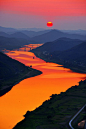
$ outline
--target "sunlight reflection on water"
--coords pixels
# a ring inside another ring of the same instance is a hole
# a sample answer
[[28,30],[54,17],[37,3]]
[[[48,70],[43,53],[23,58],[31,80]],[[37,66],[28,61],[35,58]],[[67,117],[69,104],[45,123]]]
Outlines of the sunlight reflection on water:
[[[42,104],[42,102],[49,98],[52,94],[58,94],[65,91],[70,87],[74,85],[77,85],[79,81],[85,77],[86,77],[86,74],[82,74],[73,72],[69,69],[65,68],[60,65],[53,63],[46,63],[45,61],[38,58],[33,54],[35,53],[24,51],[19,51],[15,50],[17,51],[12,51],[7,53],[7,55],[23,63],[28,66],[32,65],[32,67],[39,70],[43,72],[41,75],[30,78],[25,79],[17,84],[7,93],[4,96],[0,97],[0,129],[12,129],[12,127],[24,118],[23,116],[27,111],[28,110],[33,110],[37,107]],[[34,56],[34,60],[33,58]]]

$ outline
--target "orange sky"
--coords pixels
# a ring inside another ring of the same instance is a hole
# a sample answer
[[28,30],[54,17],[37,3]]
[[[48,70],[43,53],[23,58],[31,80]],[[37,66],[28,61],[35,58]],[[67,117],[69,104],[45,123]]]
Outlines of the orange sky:
[[[69,27],[73,29],[73,27],[76,28],[80,29],[81,28],[85,29],[86,23],[86,0],[0,0],[0,17],[1,19],[0,24],[3,26],[13,26],[18,27],[22,26],[27,27],[41,27],[42,24],[44,28],[45,26],[43,25],[49,21],[54,22],[55,26],[54,28],[56,28],[56,23],[58,22],[57,28],[59,25],[59,28]],[[63,19],[64,23],[61,23]],[[20,24],[17,23],[20,22]],[[57,18],[57,22],[56,20]],[[71,22],[72,21],[74,22]],[[77,23],[78,22],[80,23]],[[65,26],[66,25],[68,26]]]
[[1,5],[0,10],[9,11],[11,13],[17,13],[33,15],[39,15],[50,16],[48,15],[52,16],[50,15],[55,16],[83,16],[81,15],[86,16],[86,0],[0,0],[1,1],[0,4]]

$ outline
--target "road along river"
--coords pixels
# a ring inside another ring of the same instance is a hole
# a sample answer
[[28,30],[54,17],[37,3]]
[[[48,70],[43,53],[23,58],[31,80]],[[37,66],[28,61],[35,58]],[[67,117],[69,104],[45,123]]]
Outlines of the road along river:
[[24,48],[17,50],[13,51],[9,51],[6,54],[12,58],[17,60],[23,63],[27,66],[33,65],[32,66],[32,68],[34,68],[43,72],[43,74],[33,77],[25,79],[19,83],[14,86],[10,91],[1,97],[0,98],[0,129],[12,129],[17,123],[23,119],[24,119],[23,115],[29,110],[33,110],[37,107],[41,105],[45,100],[49,99],[49,95],[50,96],[53,94],[58,94],[65,91],[72,86],[77,85],[80,80],[84,80],[86,78],[86,74],[82,74],[73,72],[69,69],[65,68],[60,65],[53,63],[46,63],[45,61],[38,58],[31,52],[28,52],[28,49],[22,49]]

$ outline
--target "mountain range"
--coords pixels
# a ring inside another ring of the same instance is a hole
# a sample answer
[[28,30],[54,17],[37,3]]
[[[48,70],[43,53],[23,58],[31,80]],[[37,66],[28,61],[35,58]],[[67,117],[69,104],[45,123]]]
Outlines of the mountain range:
[[15,32],[12,34],[8,34],[5,32],[1,32],[0,30],[0,36],[2,36],[12,38],[17,38],[26,39],[30,39],[30,37],[21,32]]
[[0,26],[0,31],[7,33],[13,33],[17,31],[17,29],[6,27],[4,27]]
[[64,67],[67,67],[73,70],[73,71],[86,73],[86,41],[83,41],[75,39],[61,38],[55,41],[46,43],[41,46],[37,48],[32,50],[32,52],[33,52],[40,58],[44,59],[44,60],[49,62],[53,62],[64,65]]
[[50,31],[51,30],[47,30],[37,31],[38,32],[34,31],[22,30],[21,32],[25,34],[30,37],[32,37],[44,34],[45,33]]
[[70,34],[62,32],[58,30],[52,30],[48,32],[38,36],[33,37],[32,39],[35,41],[37,41],[43,43],[53,41],[59,38],[64,37],[74,39],[86,40],[86,36],[77,34]]
[[52,42],[47,42],[45,43],[41,46],[35,49],[34,51],[38,51],[42,52],[45,51],[50,52],[59,51],[63,51],[71,48],[83,42],[82,40],[76,39],[62,38],[60,38]]
[[23,45],[27,45],[31,43],[35,43],[35,41],[31,41],[28,39],[14,38],[12,38],[0,36],[0,51],[4,50],[2,49],[6,49],[10,50],[19,48],[23,46]]
[[[56,30],[45,31],[45,30],[37,32],[25,30],[20,31],[12,28],[6,28],[0,27],[0,50],[7,49],[13,49],[18,48],[24,45],[28,44],[32,42],[34,43],[35,41],[40,43],[44,43],[43,45],[33,50],[32,51],[38,56],[43,59],[47,61],[58,63],[64,65],[64,67],[66,67],[70,68],[70,69],[78,72],[82,72],[86,73],[86,36],[77,34],[67,34],[67,33]],[[73,115],[74,117],[75,113],[79,111],[85,103],[86,101],[86,80],[82,81],[80,81],[78,87],[77,85],[73,86],[66,91],[67,92],[62,92],[59,94],[53,94],[50,98],[50,99],[45,101],[40,107],[38,107],[33,111],[29,111],[24,115],[25,119],[18,123],[14,128],[15,129],[28,129],[26,128],[33,129],[31,128],[38,129],[44,129],[42,128],[49,129],[64,129],[69,128],[68,123],[72,117]],[[1,96],[10,90],[14,84],[18,83],[20,81],[25,78],[41,74],[42,72],[32,69],[17,61],[12,59],[6,55],[0,52],[0,96]],[[72,123],[74,128],[77,128],[78,122],[82,120],[83,118],[86,119],[86,113],[84,110],[83,112],[79,114],[75,121]],[[59,84],[58,85],[60,88]]]
[[70,34],[66,32],[63,32],[59,30],[54,29],[50,30],[35,31],[29,30],[18,29],[8,28],[0,27],[0,36],[17,38],[29,39],[37,42],[40,43],[50,42],[56,40],[56,39],[64,37],[74,39],[86,40],[86,35],[74,34]]
[[55,53],[54,55],[54,51],[52,54],[54,57],[55,58],[59,59],[58,58],[61,60],[69,61],[81,64],[82,65],[86,65],[86,41],[84,42],[83,42],[80,44],[72,48],[65,51],[61,52],[58,54]]

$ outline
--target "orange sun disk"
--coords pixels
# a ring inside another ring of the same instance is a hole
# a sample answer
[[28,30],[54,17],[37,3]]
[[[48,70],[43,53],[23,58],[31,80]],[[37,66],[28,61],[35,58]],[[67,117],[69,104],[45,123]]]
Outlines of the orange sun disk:
[[47,25],[48,27],[52,27],[53,25],[53,23],[52,22],[48,22]]

